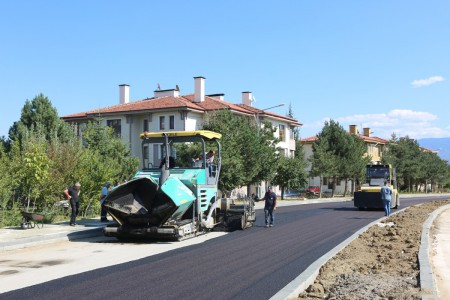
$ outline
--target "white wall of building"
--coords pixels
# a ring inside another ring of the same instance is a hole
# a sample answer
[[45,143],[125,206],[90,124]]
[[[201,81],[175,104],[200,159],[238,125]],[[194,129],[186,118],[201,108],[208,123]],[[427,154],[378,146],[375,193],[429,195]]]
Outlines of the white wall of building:
[[[292,151],[295,151],[295,142],[292,137],[289,128],[289,124],[285,122],[281,122],[276,120],[269,120],[272,124],[272,126],[276,129],[275,136],[280,139],[281,138],[283,139],[276,145],[284,150],[284,155],[288,156],[291,155]],[[284,126],[284,130],[280,131],[280,125]]]
[[186,131],[193,131],[198,130],[202,127],[203,123],[203,114],[193,112],[189,112],[189,113],[185,122],[186,126]]

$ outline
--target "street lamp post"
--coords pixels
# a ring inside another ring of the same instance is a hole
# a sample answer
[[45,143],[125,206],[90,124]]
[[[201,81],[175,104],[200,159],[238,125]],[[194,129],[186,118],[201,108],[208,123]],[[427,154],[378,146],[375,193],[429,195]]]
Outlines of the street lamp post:
[[[257,124],[258,128],[258,132],[260,128],[260,120],[259,115],[260,113],[259,112],[255,114],[255,120]],[[263,111],[263,112],[267,110],[283,106],[286,104],[284,103],[283,103],[270,107],[263,109],[260,110]]]
[[282,104],[278,104],[278,105],[263,109],[261,110],[263,111],[275,108],[280,107],[285,105],[285,103],[280,103]]

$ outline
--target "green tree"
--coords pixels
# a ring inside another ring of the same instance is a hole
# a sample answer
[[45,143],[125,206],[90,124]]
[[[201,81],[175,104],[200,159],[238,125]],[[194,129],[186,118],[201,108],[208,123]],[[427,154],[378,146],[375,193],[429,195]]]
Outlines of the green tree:
[[131,156],[130,150],[127,144],[123,143],[122,140],[114,135],[114,130],[110,127],[103,127],[97,122],[92,122],[88,124],[83,132],[83,140],[86,148],[90,150],[90,152],[98,152],[102,164],[104,164],[110,170],[109,179],[117,179],[121,181],[125,180],[129,180],[132,175],[136,172],[139,166],[139,159]]
[[89,150],[84,148],[79,138],[75,137],[66,142],[62,142],[54,136],[50,141],[47,147],[47,155],[51,162],[48,179],[44,186],[44,192],[47,198],[47,204],[50,205],[54,202],[62,199],[62,191],[69,183],[73,183],[75,181],[74,174],[79,167],[79,163],[83,155],[89,155],[85,153]]
[[[105,182],[117,179],[122,180],[129,179],[138,168],[138,159],[130,157],[130,152],[126,144],[113,136],[111,128],[102,128],[96,123],[89,124],[86,128],[85,136],[83,140],[75,135],[69,125],[61,121],[57,116],[56,111],[46,97],[40,95],[31,101],[27,101],[22,111],[21,119],[12,126],[10,132],[10,139],[1,143],[0,160],[4,162],[0,168],[3,172],[4,177],[0,179],[0,204],[2,208],[10,208],[12,216],[20,216],[19,207],[25,205],[29,205],[32,200],[34,206],[40,209],[49,209],[56,201],[61,200],[63,188],[77,181],[82,182],[82,192],[80,196],[81,208],[84,216],[91,211],[99,212],[99,197],[101,188]],[[11,224],[16,224],[13,217],[10,217]]]
[[49,173],[50,163],[51,163],[46,154],[46,148],[44,143],[40,142],[36,143],[30,143],[25,151],[23,168],[21,170],[23,173],[23,186],[28,188],[27,209],[29,209],[31,197],[35,199],[33,206],[36,207],[36,201],[41,194],[43,183],[47,180]]
[[435,153],[429,152],[423,150],[419,158],[420,166],[420,179],[425,185],[425,191],[428,191],[428,184],[430,184],[431,190],[429,191],[434,192],[436,187],[441,185],[445,182],[447,175],[447,163],[443,160]]
[[[331,120],[330,122],[326,121],[322,130],[317,136],[317,140],[313,144],[313,154],[311,157],[311,163],[312,165],[310,173],[313,176],[320,176],[320,186],[322,186],[323,178],[327,178],[333,181],[332,196],[334,196],[335,185],[334,180],[340,175],[339,170],[339,155],[341,150],[339,147],[339,141],[343,139],[345,135],[345,130],[343,133],[343,128],[335,121]],[[321,198],[321,192],[319,196]]]
[[16,140],[20,142],[23,140],[26,130],[39,131],[45,134],[46,140],[50,140],[51,136],[56,136],[61,140],[66,141],[71,138],[74,134],[69,125],[59,118],[56,108],[53,107],[49,99],[42,94],[40,94],[30,101],[26,100],[24,107],[22,108],[20,120],[14,123],[9,130],[9,141]]
[[345,143],[343,144],[344,150],[342,153],[343,155],[339,161],[341,178],[345,179],[345,183],[344,196],[346,196],[348,189],[348,180],[352,180],[352,188],[351,192],[354,192],[355,184],[356,180],[360,181],[364,180],[365,174],[366,165],[370,162],[371,158],[366,155],[367,149],[364,141],[358,137],[354,135],[350,134],[346,134],[345,139]]
[[295,157],[291,158],[287,157],[280,157],[276,170],[276,174],[273,179],[272,183],[280,186],[281,190],[281,199],[284,199],[284,196],[286,189],[292,189],[297,190],[305,186],[307,182],[306,178],[307,176],[305,169],[304,159]]
[[320,187],[324,177],[332,181],[332,197],[334,197],[336,181],[344,178],[346,182],[345,193],[347,192],[347,179],[352,178],[358,178],[361,176],[365,166],[370,159],[365,155],[366,149],[363,142],[355,136],[348,134],[342,126],[334,120],[330,120],[330,122],[326,121],[322,130],[318,135],[316,140],[313,145],[313,154],[310,158],[311,166],[310,176],[320,176]]
[[13,163],[11,159],[10,153],[6,152],[4,145],[0,145],[0,173],[3,176],[0,176],[0,227],[4,227],[13,224],[18,225],[21,219],[21,216],[18,209],[18,203],[15,202],[15,198],[14,196],[17,185],[13,172],[12,165]]
[[227,110],[213,112],[203,125],[203,129],[218,132],[222,134],[221,144],[222,146],[222,165],[221,176],[219,180],[219,189],[225,193],[230,191],[235,188],[251,184],[260,181],[273,179],[274,174],[273,169],[278,158],[276,145],[277,141],[273,134],[275,130],[270,123],[264,122],[261,128],[258,127],[257,122],[252,118],[234,115]]
[[413,184],[420,176],[420,171],[421,171],[419,159],[422,153],[422,152],[416,140],[409,138],[408,136],[399,138],[393,135],[387,146],[387,149],[383,155],[382,162],[391,164],[396,169],[397,179],[402,186],[403,189],[407,189],[410,193],[413,188]]
[[83,138],[85,149],[79,153],[76,167],[70,177],[68,182],[73,183],[77,181],[81,183],[82,187],[82,194],[80,194],[80,208],[84,216],[88,214],[92,209],[99,212],[99,203],[100,191],[106,181],[121,180],[119,181],[129,180],[137,170],[139,165],[139,160],[135,157],[131,157],[130,151],[125,143],[123,143],[120,138],[115,137],[113,129],[109,127],[103,127],[97,122],[92,122],[88,124],[83,132]]
[[305,160],[305,155],[304,148],[300,140],[301,139],[296,139],[295,142],[295,150],[294,157],[297,158],[302,159],[304,160],[305,168],[307,165],[305,164],[309,163]]
[[[297,141],[298,140],[300,139],[300,132],[298,127],[296,127],[295,129],[294,127],[292,134],[293,132],[293,139]],[[289,104],[289,106],[287,116],[291,118],[295,118],[294,115],[293,109],[291,104]]]

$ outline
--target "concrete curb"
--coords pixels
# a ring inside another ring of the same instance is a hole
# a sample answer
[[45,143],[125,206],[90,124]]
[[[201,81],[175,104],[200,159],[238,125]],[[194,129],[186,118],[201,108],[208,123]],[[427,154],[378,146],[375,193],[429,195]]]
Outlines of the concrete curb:
[[422,299],[425,300],[439,299],[435,281],[434,278],[429,256],[430,252],[430,229],[432,228],[434,220],[444,211],[447,209],[450,209],[450,205],[445,205],[436,210],[431,214],[423,225],[422,229],[421,242],[418,256],[420,268],[420,283],[421,289],[424,294],[422,295]]

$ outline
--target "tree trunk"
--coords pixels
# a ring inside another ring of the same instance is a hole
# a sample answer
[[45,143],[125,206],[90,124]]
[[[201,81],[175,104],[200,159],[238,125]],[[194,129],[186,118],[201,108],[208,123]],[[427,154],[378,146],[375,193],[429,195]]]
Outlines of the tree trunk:
[[281,200],[284,200],[284,196],[285,188],[284,186],[281,186]]
[[332,185],[332,189],[331,198],[333,198],[335,193],[336,183],[336,179],[337,178],[333,177]]
[[83,211],[83,212],[82,216],[85,217],[87,216],[87,212],[88,212],[92,204],[92,200],[90,200],[86,206],[86,207]]
[[348,180],[346,177],[345,181],[344,194],[344,198],[346,196],[348,187]]
[[323,178],[322,176],[318,177],[320,178],[320,182],[319,189],[320,190],[319,193],[319,198],[322,198],[322,188]]
[[27,196],[27,211],[29,211],[30,200],[31,196],[30,197],[31,191],[31,187]]

